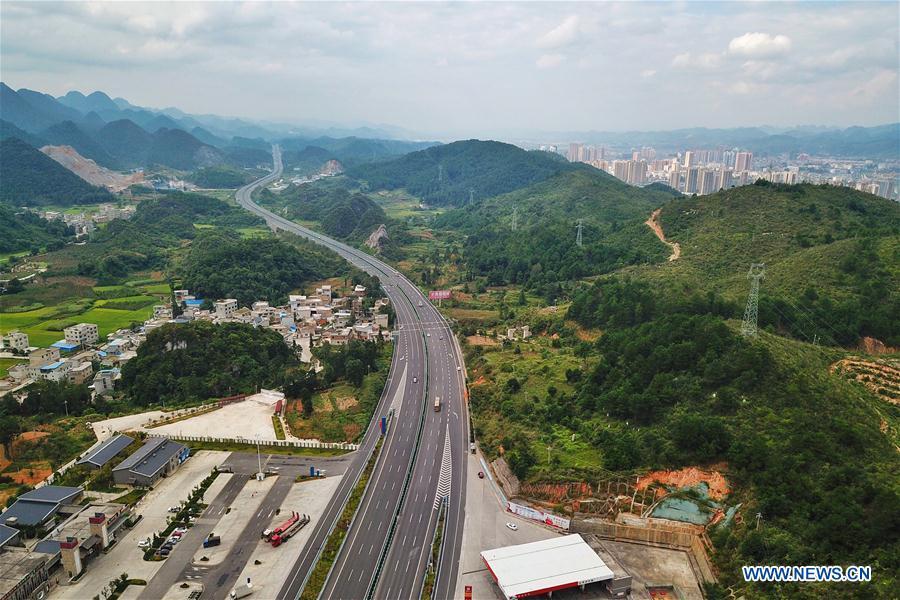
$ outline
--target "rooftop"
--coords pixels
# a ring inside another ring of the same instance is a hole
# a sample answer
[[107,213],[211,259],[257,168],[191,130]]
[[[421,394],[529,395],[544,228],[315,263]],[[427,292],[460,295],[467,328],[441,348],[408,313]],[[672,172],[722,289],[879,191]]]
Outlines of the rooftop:
[[0,524],[0,547],[4,546],[14,537],[20,532],[17,529]]
[[481,553],[482,558],[506,598],[512,598],[535,595],[579,585],[612,579],[614,574],[579,534],[574,534],[535,542],[489,550]]
[[47,557],[43,555],[37,555],[21,551],[11,551],[0,554],[0,597],[4,598],[30,573],[37,568],[46,563]]
[[77,462],[77,464],[92,464],[98,467],[102,467],[115,456],[134,442],[133,438],[123,434],[119,434],[105,441],[99,446]]
[[175,455],[182,451],[186,447],[181,444],[162,437],[154,437],[147,440],[143,446],[117,466],[113,471],[130,470],[142,475],[151,476],[157,472]]

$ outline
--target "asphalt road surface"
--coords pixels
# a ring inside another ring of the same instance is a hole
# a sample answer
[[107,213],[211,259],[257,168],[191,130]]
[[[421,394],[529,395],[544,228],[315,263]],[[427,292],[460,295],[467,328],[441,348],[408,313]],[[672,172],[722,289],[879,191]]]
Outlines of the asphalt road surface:
[[[279,594],[280,600],[298,598],[329,534],[341,512],[380,435],[380,418],[392,415],[386,439],[358,511],[320,597],[332,599],[396,598],[419,598],[428,563],[441,497],[446,497],[445,542],[434,598],[453,598],[458,569],[464,516],[466,454],[468,450],[468,418],[463,397],[464,373],[461,352],[445,320],[413,284],[392,267],[362,251],[300,226],[253,203],[252,192],[281,178],[282,168],[280,148],[273,148],[273,173],[237,191],[238,204],[264,218],[271,228],[291,232],[332,249],[355,266],[379,279],[395,310],[398,330],[388,382],[364,438],[330,503]],[[440,410],[434,410],[435,399],[440,397]]]

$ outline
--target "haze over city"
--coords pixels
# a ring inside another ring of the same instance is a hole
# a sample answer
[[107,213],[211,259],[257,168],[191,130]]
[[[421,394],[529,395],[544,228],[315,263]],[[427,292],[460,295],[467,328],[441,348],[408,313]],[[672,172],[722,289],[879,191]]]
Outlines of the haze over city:
[[422,138],[512,137],[540,131],[663,130],[690,127],[715,127],[820,125],[839,126],[884,124],[898,119],[898,21],[900,6],[896,2],[874,3],[458,3],[40,3],[2,2],[3,80],[15,88],[26,87],[60,95],[74,88],[87,93],[99,89],[139,105],[302,124],[391,125]]

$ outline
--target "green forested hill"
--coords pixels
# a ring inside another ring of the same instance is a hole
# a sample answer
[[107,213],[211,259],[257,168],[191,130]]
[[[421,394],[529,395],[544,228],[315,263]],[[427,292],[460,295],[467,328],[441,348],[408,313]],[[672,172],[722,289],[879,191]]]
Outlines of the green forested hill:
[[7,205],[0,204],[0,253],[5,253],[33,249],[62,247],[66,240],[73,237],[72,231],[61,221],[47,221],[32,212],[18,211]]
[[259,199],[262,203],[275,208],[282,214],[291,219],[318,222],[325,233],[346,240],[357,242],[364,240],[378,225],[388,223],[389,219],[382,208],[366,195],[351,191],[340,185],[327,183],[320,185],[306,185],[290,187],[279,195],[264,192]]
[[873,336],[893,346],[900,344],[900,259],[900,204],[848,188],[805,185],[790,186],[761,184],[741,187],[707,196],[675,199],[663,207],[660,221],[667,239],[681,244],[681,258],[658,269],[639,270],[639,277],[676,287],[713,292],[742,305],[749,288],[746,277],[750,263],[766,263],[766,275],[761,287],[760,322],[805,340],[854,345],[860,336]]
[[280,385],[285,370],[299,364],[293,349],[286,345],[279,334],[271,330],[238,323],[215,324],[199,321],[183,325],[169,324],[150,332],[138,351],[137,356],[126,364],[122,371],[123,389],[130,399],[140,405],[201,400],[252,392],[262,387]]
[[193,242],[189,251],[179,267],[185,286],[198,296],[211,299],[234,298],[244,307],[257,300],[267,300],[273,303],[284,302],[288,293],[308,282],[334,276],[347,270],[346,264],[335,254],[311,242],[293,238],[291,243],[276,239],[243,239],[229,231],[210,230],[202,232]]
[[111,201],[114,197],[105,190],[91,185],[49,157],[17,138],[7,138],[0,143],[0,200],[14,206],[26,206],[86,204]]
[[403,188],[431,204],[460,206],[469,202],[470,194],[475,201],[529,186],[563,172],[592,167],[569,163],[557,155],[535,151],[530,152],[509,144],[494,141],[466,140],[429,148],[408,154],[390,161],[361,165],[347,170],[347,176],[367,184],[373,190]]
[[[485,200],[474,206],[450,211],[435,219],[436,229],[459,231],[467,235],[463,250],[469,277],[486,276],[489,285],[516,283],[540,290],[558,282],[609,272],[628,265],[659,262],[665,259],[667,250],[643,223],[654,208],[671,199],[667,193],[632,187],[596,169],[579,169],[562,173],[534,185]],[[583,247],[576,246],[576,222],[583,218]],[[513,212],[517,227],[513,231]]]
[[55,124],[39,134],[51,145],[62,145],[71,146],[82,156],[95,161],[99,165],[112,169],[119,168],[118,161],[112,156],[94,139],[73,122],[67,121]]

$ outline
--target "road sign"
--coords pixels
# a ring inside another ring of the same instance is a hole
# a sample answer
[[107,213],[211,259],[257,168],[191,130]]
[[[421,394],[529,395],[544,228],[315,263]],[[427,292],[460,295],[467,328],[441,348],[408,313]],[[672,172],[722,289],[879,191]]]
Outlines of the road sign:
[[429,300],[434,300],[451,299],[451,290],[434,290],[429,292]]
[[465,600],[472,600],[472,595],[473,589],[471,585],[466,585],[464,589]]

